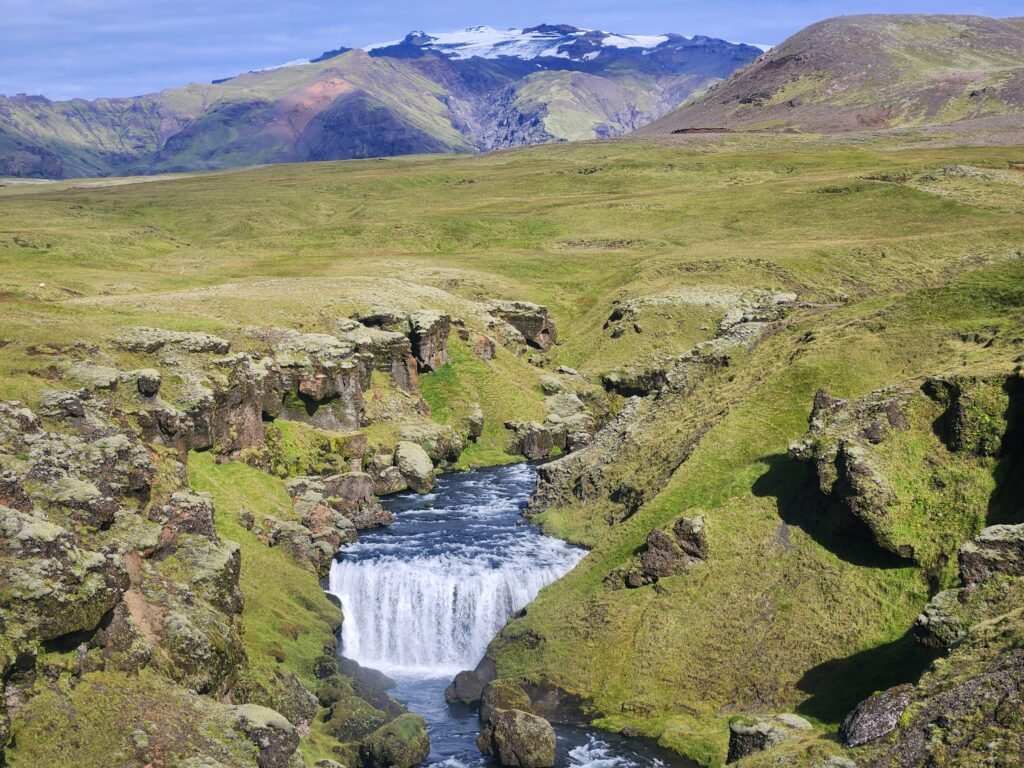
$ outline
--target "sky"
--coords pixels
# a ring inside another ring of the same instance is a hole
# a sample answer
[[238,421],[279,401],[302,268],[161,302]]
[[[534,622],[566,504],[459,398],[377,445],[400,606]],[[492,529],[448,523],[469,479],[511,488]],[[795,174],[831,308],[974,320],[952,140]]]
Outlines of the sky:
[[761,0],[526,0],[497,4],[460,0],[433,3],[422,0],[298,0],[294,2],[275,0],[0,0],[0,94],[41,94],[54,99],[132,96],[309,58],[340,46],[355,47],[400,38],[411,30],[446,31],[484,24],[499,28],[532,26],[542,23],[563,23],[629,34],[700,34],[754,44],[777,44],[806,25],[829,16],[858,13],[968,13],[1004,17],[1024,15],[1020,0],[796,0],[784,3]]

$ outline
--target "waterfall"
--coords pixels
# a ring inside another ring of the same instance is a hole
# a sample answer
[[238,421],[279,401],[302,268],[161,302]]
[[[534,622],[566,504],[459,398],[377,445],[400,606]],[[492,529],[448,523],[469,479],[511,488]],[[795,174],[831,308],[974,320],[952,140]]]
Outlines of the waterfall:
[[401,559],[391,556],[333,563],[328,587],[342,602],[344,617],[342,636],[344,653],[364,665],[384,670],[446,674],[473,667],[482,657],[489,642],[511,615],[533,600],[542,587],[563,575],[575,565],[582,553],[567,547],[560,549],[561,557],[542,557],[540,562],[531,562],[521,554],[498,564],[486,558],[476,560],[449,554]]

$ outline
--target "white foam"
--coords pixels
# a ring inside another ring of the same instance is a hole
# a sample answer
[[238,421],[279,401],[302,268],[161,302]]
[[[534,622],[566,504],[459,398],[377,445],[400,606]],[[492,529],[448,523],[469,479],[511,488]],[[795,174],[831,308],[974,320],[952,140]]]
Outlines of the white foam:
[[534,599],[542,587],[562,576],[582,558],[583,552],[546,538],[530,537],[539,551],[523,552],[494,568],[478,557],[443,554],[430,557],[401,558],[390,556],[333,563],[329,578],[329,590],[341,600],[345,618],[342,629],[343,652],[363,665],[386,671],[429,676],[452,673],[475,666],[484,653],[489,642],[511,616]]

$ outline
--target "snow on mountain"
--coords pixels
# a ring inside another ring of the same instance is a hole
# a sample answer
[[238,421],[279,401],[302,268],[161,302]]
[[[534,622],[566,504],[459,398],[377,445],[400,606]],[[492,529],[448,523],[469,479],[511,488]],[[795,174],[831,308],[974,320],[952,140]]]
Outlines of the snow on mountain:
[[493,59],[505,56],[528,60],[545,57],[585,60],[594,58],[600,48],[641,49],[652,49],[669,41],[669,35],[634,35],[612,34],[597,30],[581,29],[566,25],[541,25],[533,28],[500,30],[487,26],[478,26],[458,31],[433,33],[412,32],[403,39],[365,46],[364,51],[372,51],[400,46],[413,46],[436,51],[457,59],[480,58]]

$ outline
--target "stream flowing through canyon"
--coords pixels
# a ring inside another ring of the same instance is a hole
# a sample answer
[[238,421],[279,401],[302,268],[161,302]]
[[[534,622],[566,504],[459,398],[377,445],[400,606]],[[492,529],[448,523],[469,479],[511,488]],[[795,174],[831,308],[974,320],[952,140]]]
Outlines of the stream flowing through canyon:
[[[524,464],[442,476],[435,491],[426,495],[401,494],[382,501],[396,516],[390,527],[367,532],[338,556],[331,569],[328,588],[343,604],[342,654],[364,666],[383,671],[397,682],[389,693],[427,721],[432,749],[426,765],[471,768],[490,764],[474,746],[479,727],[476,710],[446,703],[443,692],[457,671],[474,668],[484,655],[488,644],[512,614],[526,606],[544,586],[566,574],[583,558],[585,551],[545,535],[525,521],[521,513],[536,483],[536,468]],[[643,766],[687,765],[647,743],[597,731],[556,726],[559,768],[631,768]]]

